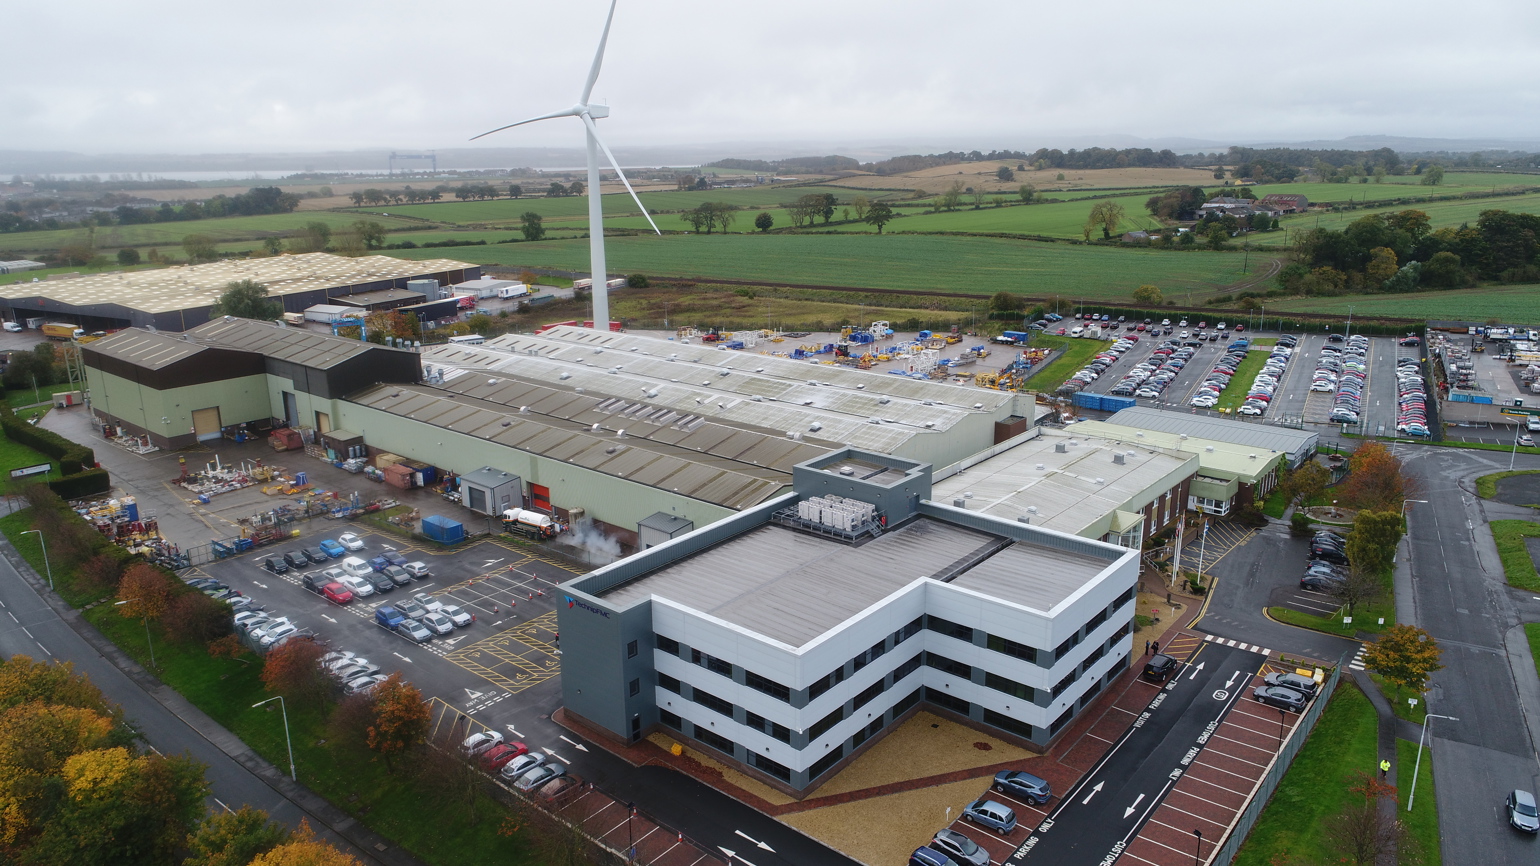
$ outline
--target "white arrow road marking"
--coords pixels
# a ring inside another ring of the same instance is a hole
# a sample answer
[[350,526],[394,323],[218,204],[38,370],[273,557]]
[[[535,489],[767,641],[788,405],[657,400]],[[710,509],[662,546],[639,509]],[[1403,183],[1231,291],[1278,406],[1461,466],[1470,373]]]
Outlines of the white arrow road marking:
[[474,700],[483,696],[483,693],[478,691],[474,691],[468,688],[463,689],[467,692],[468,699]]
[[570,765],[571,762],[567,759],[554,752],[550,747],[543,747],[542,751],[546,752],[548,756],[553,757],[565,763]]
[[516,736],[523,737],[524,735],[516,730],[511,724],[506,725],[508,730]]
[[571,744],[581,751],[586,752],[588,751],[586,747],[564,735],[560,735],[561,739]]
[[480,568],[486,568],[491,566],[502,561],[505,558],[499,558],[486,561]]
[[393,652],[392,654],[411,664],[411,659],[405,656],[398,653]]
[[338,621],[325,614],[321,614],[323,618],[335,624]]
[[1239,678],[1243,677],[1244,675],[1242,671],[1237,671],[1226,681],[1226,689],[1232,688],[1235,681]]
[[252,582],[257,586],[264,589],[270,588],[268,586],[254,580]]
[[1206,662],[1203,662],[1194,667],[1189,677],[1189,680],[1195,679],[1198,673],[1204,669]]
[[753,843],[760,848],[774,853],[774,849],[762,841],[756,840],[739,830],[734,830],[735,834]]
[[1145,798],[1145,794],[1141,793],[1136,799],[1132,805],[1126,809],[1124,817],[1125,819],[1132,815],[1141,801]]
[[733,851],[722,846],[718,846],[728,858],[729,862],[735,859],[746,866],[754,866],[754,864],[738,855]]
[[1091,789],[1089,794],[1081,801],[1083,805],[1087,805],[1095,795],[1103,789],[1105,782],[1099,782]]

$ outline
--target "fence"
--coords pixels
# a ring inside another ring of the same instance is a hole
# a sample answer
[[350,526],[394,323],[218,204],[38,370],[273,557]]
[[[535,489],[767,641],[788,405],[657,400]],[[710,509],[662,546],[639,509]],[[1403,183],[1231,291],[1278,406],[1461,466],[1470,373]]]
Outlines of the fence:
[[1312,702],[1280,751],[1274,757],[1262,779],[1258,782],[1244,810],[1238,814],[1227,831],[1224,841],[1206,862],[1206,866],[1229,866],[1271,798],[1277,787],[1319,719],[1335,690],[1347,660],[1346,654],[1339,661],[1325,681],[1319,695]]

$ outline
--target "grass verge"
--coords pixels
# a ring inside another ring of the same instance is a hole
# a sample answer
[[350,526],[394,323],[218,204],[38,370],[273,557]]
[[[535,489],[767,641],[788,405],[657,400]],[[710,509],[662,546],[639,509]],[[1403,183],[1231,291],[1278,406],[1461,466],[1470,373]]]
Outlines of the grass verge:
[[1531,651],[1532,655],[1532,659],[1536,667],[1537,676],[1540,676],[1540,623],[1526,623],[1524,627]]
[[6,399],[9,406],[14,409],[39,403],[50,401],[54,394],[65,391],[76,390],[78,386],[70,383],[59,383],[35,388],[21,388],[6,392]]
[[[1390,684],[1379,674],[1370,672],[1369,676],[1377,685],[1398,718],[1420,725],[1424,723],[1427,712],[1425,699],[1420,696],[1401,690]],[[1415,697],[1419,699],[1416,705],[1407,704],[1408,697]]]
[[1441,866],[1441,854],[1434,780],[1431,756],[1424,753],[1416,780],[1416,797],[1412,799],[1413,807],[1412,812],[1405,811],[1405,805],[1413,789],[1413,769],[1417,764],[1417,743],[1398,739],[1396,743],[1399,799],[1398,814],[1407,824],[1411,835],[1419,842],[1422,850],[1419,862],[1424,866]]
[[[50,464],[51,468],[49,478],[56,479],[61,477],[58,463],[27,446],[0,434],[0,474],[0,479],[9,480],[9,471],[18,468],[46,463]],[[26,480],[38,480],[34,477]]]
[[1283,491],[1275,489],[1266,499],[1263,506],[1263,513],[1270,518],[1281,519],[1287,509],[1289,496]]
[[1510,585],[1529,591],[1540,591],[1540,576],[1529,553],[1525,539],[1531,537],[1540,537],[1540,524],[1522,520],[1497,520],[1489,523],[1501,560],[1506,578]]
[[1340,812],[1352,794],[1346,789],[1354,769],[1373,772],[1377,761],[1377,715],[1368,698],[1352,683],[1344,679],[1339,686],[1313,732],[1291,765],[1234,861],[1237,866],[1269,866],[1277,860],[1314,863],[1336,862],[1328,848],[1322,831],[1327,818]]
[[1102,340],[1038,335],[1033,342],[1035,346],[1051,349],[1064,349],[1063,354],[1042,368],[1027,380],[1027,388],[1044,393],[1052,393],[1068,378],[1083,367],[1097,354],[1110,345]]
[[1215,408],[1219,410],[1234,410],[1244,401],[1256,377],[1266,362],[1270,353],[1258,351],[1248,353],[1238,366],[1235,373],[1221,393]]
[[1514,470],[1494,473],[1478,477],[1475,482],[1479,497],[1489,499],[1495,498],[1497,485],[1502,480],[1510,477],[1540,474],[1540,470]]

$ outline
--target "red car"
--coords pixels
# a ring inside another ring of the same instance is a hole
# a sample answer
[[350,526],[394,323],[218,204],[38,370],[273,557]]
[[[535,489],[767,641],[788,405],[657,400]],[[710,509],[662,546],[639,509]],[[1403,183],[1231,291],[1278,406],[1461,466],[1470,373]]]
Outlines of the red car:
[[1239,334],[1245,331],[1245,324],[1237,324],[1234,329],[1235,333]]
[[352,592],[340,583],[329,583],[322,587],[321,593],[327,600],[340,605],[350,603],[354,597]]
[[490,772],[498,770],[514,759],[528,752],[528,748],[523,742],[511,741],[497,745],[480,756],[480,762],[483,769]]

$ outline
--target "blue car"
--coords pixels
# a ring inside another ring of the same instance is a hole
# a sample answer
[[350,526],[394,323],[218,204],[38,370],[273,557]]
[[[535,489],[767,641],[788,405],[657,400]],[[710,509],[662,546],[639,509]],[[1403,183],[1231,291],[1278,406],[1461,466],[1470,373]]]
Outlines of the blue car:
[[408,562],[405,556],[395,551],[386,551],[381,558],[386,559],[389,565],[401,566],[405,566]]
[[1017,826],[1017,815],[1008,807],[994,800],[979,799],[964,807],[962,817],[974,823],[994,830],[1002,834],[1010,834]]
[[375,572],[381,572],[392,563],[385,556],[379,556],[370,559],[368,563]]
[[328,539],[320,542],[318,546],[327,556],[334,559],[342,557],[346,555],[346,548],[335,540]]

